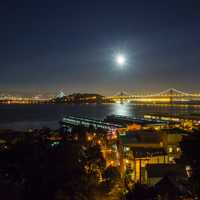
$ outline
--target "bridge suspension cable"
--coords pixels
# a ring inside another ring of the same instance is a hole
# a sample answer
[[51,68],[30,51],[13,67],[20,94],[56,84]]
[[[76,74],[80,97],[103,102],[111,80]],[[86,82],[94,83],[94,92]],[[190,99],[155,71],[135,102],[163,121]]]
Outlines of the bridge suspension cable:
[[167,96],[174,97],[181,96],[185,97],[183,96],[188,96],[195,97],[200,96],[200,94],[195,94],[183,92],[174,88],[169,88],[169,89],[162,91],[158,93],[152,94],[141,95],[137,94],[138,95],[134,94],[131,95],[127,93],[129,92],[124,91],[120,91],[118,92],[114,95],[112,96],[126,96],[142,98],[143,97],[152,97]]

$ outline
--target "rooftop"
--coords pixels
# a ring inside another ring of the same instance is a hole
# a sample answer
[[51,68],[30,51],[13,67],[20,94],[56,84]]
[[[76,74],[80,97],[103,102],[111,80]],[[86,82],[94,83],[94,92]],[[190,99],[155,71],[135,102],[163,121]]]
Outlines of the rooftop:
[[139,131],[135,131],[131,132],[132,131],[127,132],[126,135],[122,135],[121,134],[120,139],[122,143],[122,144],[129,145],[138,143],[151,144],[160,144],[161,140],[160,135],[155,132],[151,131],[143,130]]
[[164,148],[147,148],[137,147],[135,148],[136,147],[132,148],[131,149],[135,158],[143,158],[162,155],[167,155],[166,150],[165,152]]
[[172,175],[176,174],[177,175],[184,175],[184,173],[185,171],[183,166],[175,164],[147,164],[146,168],[148,175],[148,177],[163,177],[170,174]]

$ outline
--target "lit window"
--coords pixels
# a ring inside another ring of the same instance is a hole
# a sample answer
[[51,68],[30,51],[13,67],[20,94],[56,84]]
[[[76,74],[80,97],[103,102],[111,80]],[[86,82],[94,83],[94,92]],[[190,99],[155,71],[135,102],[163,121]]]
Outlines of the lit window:
[[174,157],[169,157],[169,162],[173,162],[174,161]]
[[176,148],[177,152],[180,152],[181,151],[180,147],[178,147]]
[[125,150],[126,152],[130,150],[130,148],[129,147],[125,147]]
[[173,152],[173,148],[171,147],[169,147],[168,152],[171,153]]

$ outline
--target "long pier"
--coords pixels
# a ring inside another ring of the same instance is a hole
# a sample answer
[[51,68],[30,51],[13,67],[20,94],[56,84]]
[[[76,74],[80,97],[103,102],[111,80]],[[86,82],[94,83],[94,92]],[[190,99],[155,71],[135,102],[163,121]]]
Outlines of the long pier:
[[71,116],[67,116],[62,119],[60,123],[61,123],[61,126],[65,125],[76,126],[82,125],[83,126],[88,127],[92,126],[97,129],[98,128],[100,128],[108,130],[120,128],[124,127],[118,124],[116,124],[105,122],[101,120],[91,119],[87,118],[75,117]]

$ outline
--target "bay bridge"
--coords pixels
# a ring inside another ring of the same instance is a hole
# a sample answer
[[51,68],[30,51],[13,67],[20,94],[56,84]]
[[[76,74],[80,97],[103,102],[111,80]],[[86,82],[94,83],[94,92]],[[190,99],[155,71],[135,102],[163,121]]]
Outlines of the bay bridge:
[[[179,90],[172,88],[171,88],[161,92],[152,94],[130,94],[126,92],[123,91],[111,96],[102,97],[102,103],[107,102],[123,103],[128,102],[138,104],[146,104],[150,103],[150,104],[154,103],[160,104],[158,103],[169,104],[173,103],[188,104],[200,104],[200,93],[191,93],[183,92]],[[33,97],[27,98],[29,97],[20,97],[4,96],[0,96],[0,104],[37,104],[52,103],[53,98],[45,99],[37,98]],[[87,97],[84,99],[84,97],[80,100],[83,100],[87,103],[88,100],[92,99],[96,99],[96,97],[91,96],[93,97]],[[57,98],[62,98],[64,93],[62,93],[62,96],[57,96]]]
[[200,93],[191,93],[183,92],[179,90],[172,88],[171,88],[161,92],[153,94],[145,94],[141,95],[137,94],[133,94],[131,95],[126,92],[119,92],[116,94],[112,96],[105,97],[106,100],[111,100],[115,102],[122,102],[149,103],[169,103],[178,102],[183,103],[194,102],[200,102]]

